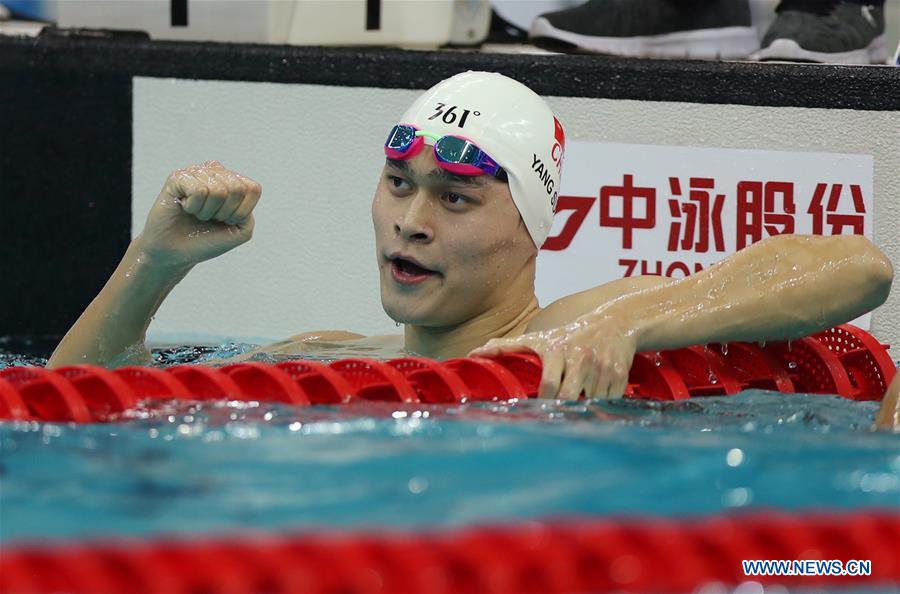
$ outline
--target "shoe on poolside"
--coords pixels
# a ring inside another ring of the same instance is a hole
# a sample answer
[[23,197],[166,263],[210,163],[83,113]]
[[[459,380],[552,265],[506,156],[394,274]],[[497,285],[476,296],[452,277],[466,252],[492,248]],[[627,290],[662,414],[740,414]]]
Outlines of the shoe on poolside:
[[757,32],[752,26],[749,0],[589,0],[584,4],[568,9],[544,14],[537,17],[532,24],[530,35],[533,40],[550,40],[573,45],[581,51],[631,57],[672,58],[745,58],[759,47]]
[[886,63],[889,57],[885,29],[884,6],[841,0],[782,0],[777,9],[777,16],[764,36],[760,50],[751,57],[757,60],[779,60],[850,64]]

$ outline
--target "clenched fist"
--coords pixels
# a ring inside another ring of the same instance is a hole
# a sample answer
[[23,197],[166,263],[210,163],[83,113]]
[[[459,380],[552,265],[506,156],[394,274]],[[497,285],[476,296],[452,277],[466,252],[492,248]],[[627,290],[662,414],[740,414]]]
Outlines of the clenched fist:
[[252,236],[254,221],[252,213],[261,195],[261,185],[255,181],[227,169],[217,161],[208,161],[202,165],[177,170],[171,173],[151,209],[141,235],[137,238],[144,253],[156,264],[167,266],[190,266],[218,256],[248,241]]

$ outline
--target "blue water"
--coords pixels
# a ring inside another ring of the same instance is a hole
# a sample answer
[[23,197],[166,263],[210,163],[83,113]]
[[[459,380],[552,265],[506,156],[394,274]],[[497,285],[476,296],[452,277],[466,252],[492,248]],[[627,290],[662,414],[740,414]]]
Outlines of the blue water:
[[114,424],[0,423],[0,540],[7,542],[50,538],[171,533],[224,533],[316,527],[347,529],[382,527],[421,528],[572,515],[703,515],[738,509],[900,508],[900,435],[869,432],[877,404],[816,395],[785,395],[751,391],[735,396],[672,403],[627,401],[576,403],[538,401],[434,407],[381,404],[302,408],[256,403],[176,404]]
[[[440,406],[402,406],[370,403],[341,407],[295,407],[263,403],[173,403],[113,424],[0,423],[0,541],[15,542],[62,538],[188,533],[243,534],[255,530],[453,527],[479,523],[578,515],[701,515],[755,509],[809,510],[819,508],[900,508],[900,435],[869,432],[878,403],[848,401],[835,396],[775,394],[750,390],[734,397],[706,398],[677,403],[628,401],[565,403],[538,401]],[[253,345],[227,344],[214,348],[181,347],[154,351],[158,366],[244,353]],[[0,366],[45,363],[41,358],[0,354]]]

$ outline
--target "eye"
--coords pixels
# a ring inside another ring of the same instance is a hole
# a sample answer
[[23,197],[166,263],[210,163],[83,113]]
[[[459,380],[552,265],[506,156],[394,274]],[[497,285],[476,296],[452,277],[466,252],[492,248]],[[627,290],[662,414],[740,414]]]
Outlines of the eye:
[[461,205],[471,202],[466,196],[451,192],[447,192],[449,193],[444,194],[443,199],[448,203],[454,206]]
[[[400,177],[392,175],[388,175],[387,178],[391,188],[399,190],[402,189],[406,189],[410,187],[408,182],[404,179]],[[404,188],[404,183],[406,185]]]

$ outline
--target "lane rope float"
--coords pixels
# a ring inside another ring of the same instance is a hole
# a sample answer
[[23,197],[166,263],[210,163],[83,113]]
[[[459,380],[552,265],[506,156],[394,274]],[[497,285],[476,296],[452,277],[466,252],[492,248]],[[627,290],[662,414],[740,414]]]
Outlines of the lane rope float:
[[[0,556],[0,591],[8,594],[128,592],[132,594],[248,594],[252,593],[357,594],[572,594],[584,592],[688,593],[715,582],[731,589],[744,582],[818,589],[887,588],[900,584],[900,561],[896,548],[900,538],[900,514],[894,510],[824,511],[797,514],[769,511],[696,518],[571,518],[549,522],[528,521],[517,525],[473,527],[436,532],[350,532],[259,535],[247,537],[174,537],[151,540],[128,539],[99,542],[19,545],[5,548]],[[846,569],[850,560],[870,560],[871,575],[745,576],[741,561],[769,559],[802,560],[840,560]]]
[[[90,422],[105,422],[153,401],[178,399],[268,401],[297,405],[342,404],[361,400],[434,404],[536,398],[541,378],[541,359],[534,354],[514,353],[489,358],[458,358],[441,362],[423,358],[402,358],[383,361],[368,359],[342,359],[329,364],[300,360],[269,364],[248,361],[218,368],[199,365],[179,365],[166,368],[126,367],[111,371],[95,366],[73,366],[50,370],[37,367],[10,367],[0,371],[0,420]],[[625,397],[638,399],[681,400],[693,397],[732,395],[752,387],[786,393],[836,394],[852,400],[880,400],[896,371],[887,348],[865,331],[848,324],[805,338],[761,346],[750,343],[698,346],[662,352],[636,354]]]

